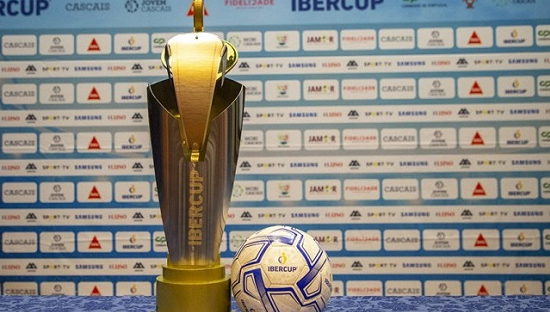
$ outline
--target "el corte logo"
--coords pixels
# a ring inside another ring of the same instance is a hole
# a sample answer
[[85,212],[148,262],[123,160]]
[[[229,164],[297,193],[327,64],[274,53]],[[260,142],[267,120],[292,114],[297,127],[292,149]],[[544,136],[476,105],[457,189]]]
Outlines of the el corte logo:
[[0,16],[19,16],[17,15],[29,16],[33,15],[40,16],[42,12],[49,8],[49,0],[12,0],[6,1],[0,0]]

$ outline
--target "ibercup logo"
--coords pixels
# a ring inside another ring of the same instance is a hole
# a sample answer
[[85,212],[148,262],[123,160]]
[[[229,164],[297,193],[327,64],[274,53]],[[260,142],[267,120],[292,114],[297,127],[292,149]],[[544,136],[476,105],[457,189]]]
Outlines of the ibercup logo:
[[474,3],[478,0],[462,0],[467,4],[467,8],[469,9],[473,9],[473,7]]
[[278,258],[278,262],[283,265],[287,262],[288,259],[285,253],[281,253],[283,254]]
[[281,47],[282,46],[286,45],[287,41],[287,36],[285,35],[279,35],[276,37],[278,41],[278,43]]
[[129,241],[130,243],[135,244],[137,242],[137,238],[135,234],[134,234],[130,237]]
[[288,195],[290,191],[290,185],[285,183],[282,183],[278,185],[280,193],[283,196],[288,196]]
[[526,285],[524,283],[520,288],[520,292],[523,294],[527,293],[528,290]]
[[279,144],[284,146],[288,145],[290,136],[286,133],[282,133],[278,135]]
[[198,246],[202,245],[202,230],[203,208],[203,194],[204,186],[203,182],[204,178],[200,175],[199,171],[194,168],[189,172],[189,178],[188,201],[189,205],[188,210],[188,222],[189,226],[188,233],[188,246]]
[[287,94],[288,90],[288,85],[284,84],[279,84],[278,86],[277,84],[277,89],[280,95],[283,96]]

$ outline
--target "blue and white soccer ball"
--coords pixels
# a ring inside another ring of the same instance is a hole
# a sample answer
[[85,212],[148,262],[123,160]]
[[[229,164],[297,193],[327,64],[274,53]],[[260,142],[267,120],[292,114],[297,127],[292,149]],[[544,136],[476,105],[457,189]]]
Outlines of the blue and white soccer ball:
[[234,257],[231,272],[231,285],[233,294],[237,303],[243,312],[320,312],[327,306],[332,290],[332,274],[330,262],[326,253],[310,235],[298,229],[286,226],[272,226],[253,234],[244,243]]

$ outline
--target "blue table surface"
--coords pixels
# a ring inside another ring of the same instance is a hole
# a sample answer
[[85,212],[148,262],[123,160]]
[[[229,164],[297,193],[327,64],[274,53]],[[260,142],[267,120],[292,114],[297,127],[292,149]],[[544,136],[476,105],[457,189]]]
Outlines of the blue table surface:
[[[397,311],[401,312],[418,311],[473,312],[471,311],[502,312],[506,311],[515,312],[535,312],[550,311],[550,296],[496,297],[332,297],[325,312],[359,312],[363,311],[376,312],[382,312]],[[93,312],[105,311],[128,312],[155,312],[155,297],[88,297],[66,296],[0,296],[0,311],[7,311],[18,312],[22,311],[45,312],[72,312],[76,311]],[[232,311],[239,312],[238,308],[233,300]]]

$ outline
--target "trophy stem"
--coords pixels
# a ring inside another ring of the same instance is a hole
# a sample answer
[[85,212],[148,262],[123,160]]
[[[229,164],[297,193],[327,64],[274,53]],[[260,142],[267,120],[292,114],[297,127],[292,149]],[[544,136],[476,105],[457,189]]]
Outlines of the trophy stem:
[[194,27],[194,32],[201,32],[204,30],[203,23],[204,5],[204,1],[202,0],[195,0],[193,1],[194,11],[193,17]]

